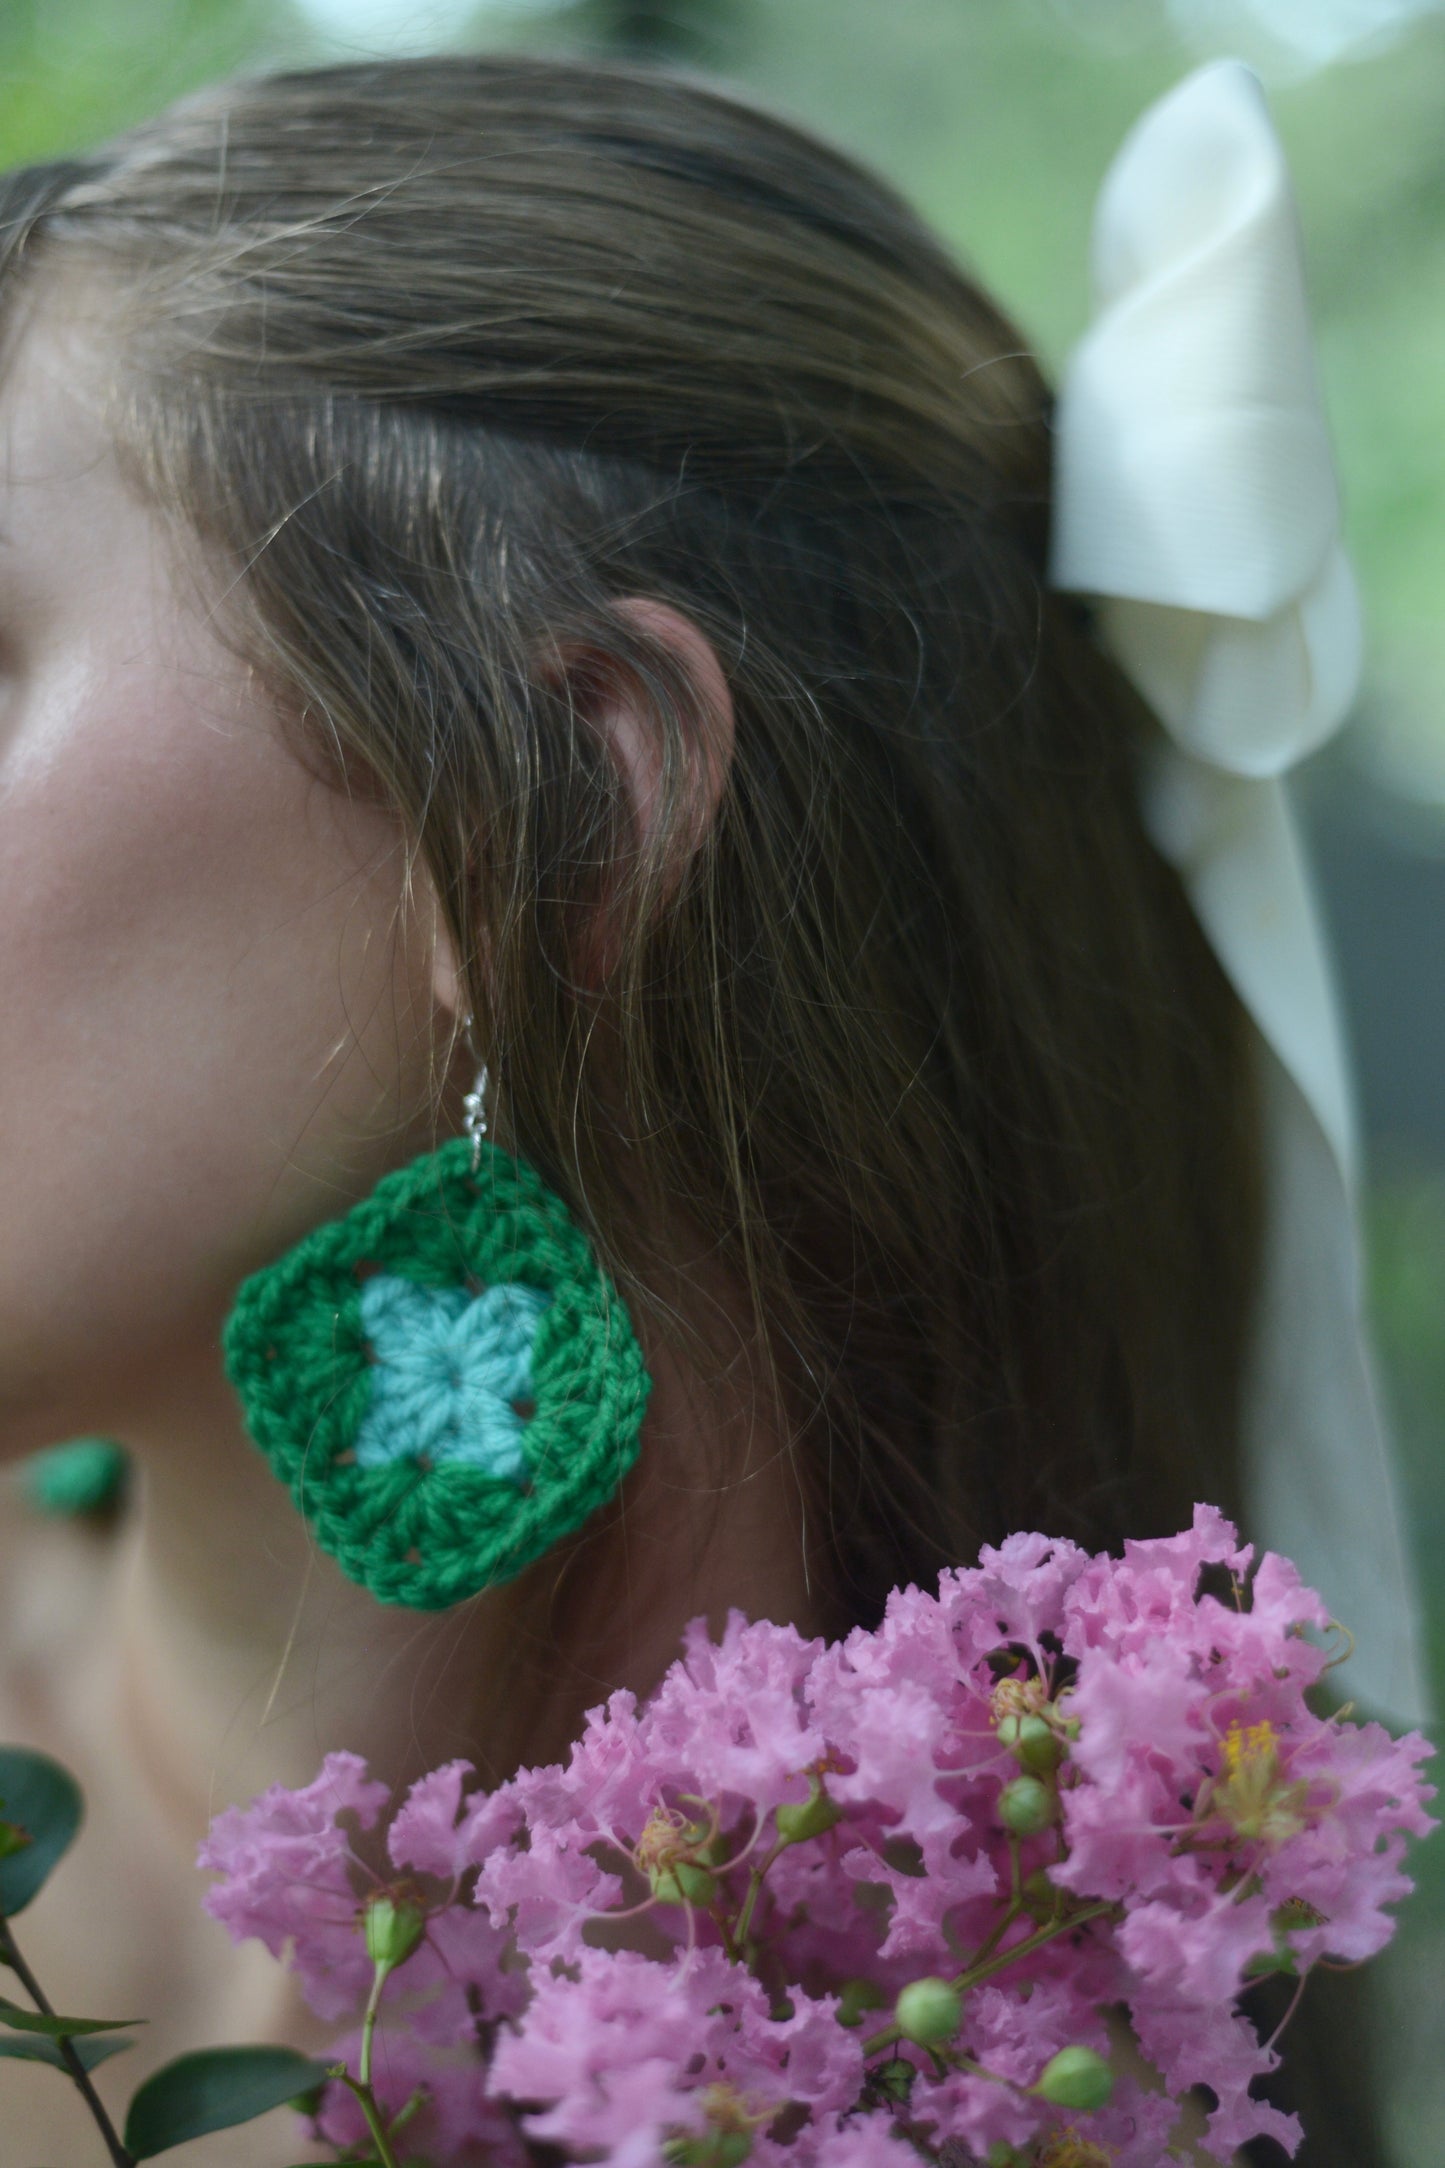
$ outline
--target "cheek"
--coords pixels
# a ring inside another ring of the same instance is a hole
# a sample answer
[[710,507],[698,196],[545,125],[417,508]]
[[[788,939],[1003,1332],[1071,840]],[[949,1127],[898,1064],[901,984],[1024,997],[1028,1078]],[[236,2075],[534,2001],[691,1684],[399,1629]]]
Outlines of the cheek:
[[310,779],[235,669],[86,668],[37,689],[21,735],[0,773],[0,1423],[59,1419],[64,1383],[103,1399],[107,1380],[215,1330],[239,1279],[365,1191],[395,1155],[398,1128],[422,1091],[428,1038],[418,943],[397,930],[402,861],[395,825]]

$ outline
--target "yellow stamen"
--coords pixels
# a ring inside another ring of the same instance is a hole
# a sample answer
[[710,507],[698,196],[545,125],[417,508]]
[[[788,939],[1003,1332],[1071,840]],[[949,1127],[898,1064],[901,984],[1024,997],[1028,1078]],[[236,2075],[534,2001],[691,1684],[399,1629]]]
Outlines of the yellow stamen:
[[1074,2126],[1053,2134],[1045,2140],[1042,2150],[1035,2157],[1035,2168],[1109,2168],[1115,2157],[1113,2150],[1081,2136]]
[[1224,1743],[1228,1774],[1232,1778],[1245,1768],[1255,1766],[1267,1756],[1277,1761],[1278,1743],[1274,1727],[1267,1720],[1245,1728],[1236,1721],[1230,1724]]
[[1307,1783],[1286,1781],[1283,1771],[1280,1739],[1268,1720],[1246,1727],[1234,1721],[1223,1738],[1224,1775],[1207,1799],[1208,1812],[1222,1819],[1241,1837],[1275,1846],[1300,1833],[1306,1826]]
[[1047,1682],[1037,1674],[1027,1677],[1012,1676],[1003,1679],[993,1688],[990,1698],[990,1712],[995,1725],[1002,1717],[1049,1713],[1050,1697]]
[[692,1856],[700,1831],[677,1810],[660,1804],[653,1808],[634,1848],[634,1858],[644,1874],[664,1870]]
[[779,2110],[776,2102],[765,2107],[750,2107],[745,2097],[729,2082],[720,2080],[701,2089],[698,2099],[710,2131],[730,2135],[749,2135],[772,2120]]

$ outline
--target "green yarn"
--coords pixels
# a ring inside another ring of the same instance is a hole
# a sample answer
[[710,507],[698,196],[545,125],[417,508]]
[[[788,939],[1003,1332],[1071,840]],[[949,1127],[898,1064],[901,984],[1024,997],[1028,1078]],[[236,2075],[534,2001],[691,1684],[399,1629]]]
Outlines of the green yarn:
[[33,1455],[22,1464],[20,1478],[24,1500],[34,1510],[52,1518],[76,1518],[108,1512],[120,1503],[129,1475],[129,1458],[123,1446],[103,1437],[83,1437],[58,1444]]
[[[381,1601],[426,1610],[445,1608],[513,1576],[581,1525],[614,1494],[636,1457],[650,1383],[625,1307],[563,1203],[532,1170],[485,1141],[474,1172],[472,1140],[460,1137],[383,1179],[369,1198],[242,1284],[225,1331],[225,1360],[252,1438],[289,1490],[322,1549]],[[376,1353],[364,1327],[361,1287],[379,1273],[425,1288],[482,1294],[516,1286],[536,1320],[521,1416],[521,1472],[503,1475],[463,1458],[405,1453],[380,1465],[360,1466],[355,1450],[373,1402]]]

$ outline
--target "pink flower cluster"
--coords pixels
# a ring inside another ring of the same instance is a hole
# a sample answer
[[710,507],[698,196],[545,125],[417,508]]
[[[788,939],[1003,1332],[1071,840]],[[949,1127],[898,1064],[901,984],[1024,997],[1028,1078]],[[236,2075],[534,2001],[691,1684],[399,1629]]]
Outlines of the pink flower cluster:
[[[1027,1534],[942,1577],[937,1595],[896,1591],[879,1628],[830,1645],[733,1614],[719,1644],[694,1624],[681,1657],[644,1707],[622,1693],[591,1714],[566,1766],[525,1770],[494,1793],[467,1790],[468,1765],[451,1764],[417,1783],[385,1831],[393,1883],[427,1913],[425,1939],[387,1981],[375,2086],[405,2145],[446,2164],[525,2162],[529,2142],[622,2168],[917,2168],[920,2157],[956,2168],[1159,2168],[1192,2087],[1216,2096],[1202,2144],[1221,2163],[1261,2131],[1294,2150],[1298,2126],[1250,2094],[1278,2059],[1238,2006],[1253,1978],[1371,1956],[1390,1936],[1406,1835],[1426,1832],[1423,1740],[1312,1713],[1304,1698],[1329,1663],[1326,1612],[1283,1558],[1253,1559],[1219,1513],[1200,1507],[1187,1534],[1128,1545],[1121,1561]],[[373,1976],[357,1924],[367,1878],[340,1817],[375,1831],[387,1796],[353,1756],[332,1755],[314,1784],[220,1816],[202,1853],[214,1915],[291,1962],[314,2009],[330,2019],[359,2013]],[[355,2100],[333,2086],[318,2129],[340,2148],[365,2137]],[[1140,2052],[1118,2053],[1125,2023]]]

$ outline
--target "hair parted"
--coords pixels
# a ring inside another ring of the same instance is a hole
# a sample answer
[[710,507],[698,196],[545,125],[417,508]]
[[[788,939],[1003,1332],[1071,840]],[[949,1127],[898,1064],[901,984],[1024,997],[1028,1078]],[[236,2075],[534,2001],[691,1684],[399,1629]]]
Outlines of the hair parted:
[[[693,81],[557,60],[454,56],[242,79],[188,100],[84,161],[25,171],[0,184],[5,276],[13,284],[81,265],[118,296],[115,429],[141,483],[236,574],[237,636],[313,744],[396,805],[441,896],[503,1099],[505,1138],[570,1202],[641,1321],[700,1337],[720,1363],[764,1348],[794,1418],[799,1479],[831,1549],[839,1617],[870,1618],[886,1588],[1029,1525],[1099,1544],[1173,1528],[1197,1495],[1233,1506],[1235,1438],[1258,1241],[1256,1126],[1245,1024],[1172,874],[1147,844],[1136,806],[1135,755],[1151,720],[1094,643],[1080,605],[1046,590],[1051,401],[1020,336],[886,186],[796,128]],[[616,604],[638,594],[671,602],[713,642],[736,703],[736,756],[715,822],[694,849],[687,781],[706,722],[668,653]],[[657,815],[634,848],[623,789],[577,686],[629,676],[654,717],[662,769]],[[693,1309],[668,1267],[679,1223],[744,1293],[741,1321]],[[602,982],[578,960],[601,907],[624,929]]]

